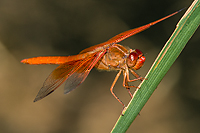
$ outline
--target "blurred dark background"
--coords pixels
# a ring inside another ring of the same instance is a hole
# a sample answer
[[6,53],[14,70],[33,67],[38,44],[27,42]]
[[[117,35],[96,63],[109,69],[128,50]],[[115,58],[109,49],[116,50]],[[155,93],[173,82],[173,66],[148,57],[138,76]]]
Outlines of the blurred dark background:
[[[103,72],[93,69],[83,84],[68,95],[63,95],[63,85],[52,94],[40,101],[33,103],[33,100],[41,87],[45,79],[56,66],[50,65],[42,65],[32,66],[21,64],[20,60],[26,58],[45,55],[69,55],[78,54],[81,50],[105,41],[119,33],[151,22],[185,7],[189,7],[193,0],[142,0],[125,0],[121,1],[117,0],[78,0],[74,1],[64,0],[11,0],[0,0],[0,57],[1,61],[0,68],[0,98],[0,132],[9,133],[29,133],[33,132],[52,133],[62,132],[75,133],[103,133],[110,132],[121,112],[122,106],[111,94],[109,89],[117,72]],[[200,128],[200,81],[200,57],[199,47],[200,39],[200,30],[197,30],[179,57],[158,87],[130,128],[127,132],[169,133],[178,133],[199,132]],[[186,10],[156,25],[145,31],[127,39],[119,44],[133,48],[137,48],[143,51],[147,59],[145,65],[138,72],[141,76],[145,76],[159,52],[175,28],[177,23]],[[120,78],[115,87],[115,93],[127,104],[131,98],[122,86],[122,78]]]

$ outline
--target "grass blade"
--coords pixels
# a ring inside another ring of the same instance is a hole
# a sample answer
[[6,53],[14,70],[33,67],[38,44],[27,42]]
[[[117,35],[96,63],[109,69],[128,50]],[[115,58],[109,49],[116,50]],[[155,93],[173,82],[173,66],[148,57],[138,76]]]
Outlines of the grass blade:
[[122,133],[126,132],[129,127],[134,120],[137,116],[154,91],[165,75],[177,58],[185,46],[196,30],[200,24],[200,0],[195,0],[192,4],[188,9],[177,25],[176,29],[167,42],[158,56],[148,73],[145,78],[148,79],[143,81],[140,85],[140,89],[138,89],[135,91],[133,99],[132,99],[127,107],[126,111],[124,111],[124,116],[120,116],[114,127],[111,132],[114,133]]

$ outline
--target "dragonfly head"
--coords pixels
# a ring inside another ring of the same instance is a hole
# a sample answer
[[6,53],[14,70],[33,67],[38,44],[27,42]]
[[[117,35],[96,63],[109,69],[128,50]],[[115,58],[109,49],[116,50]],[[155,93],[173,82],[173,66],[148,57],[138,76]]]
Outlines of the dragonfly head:
[[142,52],[138,49],[133,49],[135,50],[130,50],[130,53],[128,57],[127,58],[127,64],[129,68],[134,68],[132,69],[136,70],[140,69],[143,65],[145,61],[146,58],[144,57]]

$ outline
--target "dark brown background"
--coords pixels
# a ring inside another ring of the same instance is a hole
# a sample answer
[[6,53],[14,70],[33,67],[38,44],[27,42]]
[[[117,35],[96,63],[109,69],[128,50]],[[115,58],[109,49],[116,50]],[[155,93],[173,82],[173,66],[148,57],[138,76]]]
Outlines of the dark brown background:
[[[94,69],[82,85],[67,95],[63,95],[63,86],[43,100],[33,103],[33,100],[41,87],[48,74],[57,67],[52,65],[36,66],[32,66],[21,64],[19,60],[30,57],[45,55],[71,55],[79,53],[82,49],[105,41],[117,34],[126,30],[137,27],[158,19],[182,8],[191,6],[192,0],[134,0],[75,0],[71,1],[67,0],[1,0],[0,5],[0,88],[0,132],[31,133],[29,132],[55,133],[59,132],[80,133],[103,133],[110,132],[120,114],[122,107],[114,98],[110,93],[109,89],[117,72],[100,72]],[[179,133],[198,132],[200,129],[200,81],[200,58],[199,47],[200,41],[199,37],[200,31],[198,30],[190,41],[150,99],[129,129],[128,133],[136,132],[161,133]],[[186,10],[165,21],[154,26],[146,31],[127,39],[119,44],[140,49],[144,52],[147,59],[143,68],[137,72],[144,77],[157,55],[173,31],[178,21]],[[127,104],[130,99],[129,95],[122,86],[122,79],[120,78],[115,88],[116,94]]]

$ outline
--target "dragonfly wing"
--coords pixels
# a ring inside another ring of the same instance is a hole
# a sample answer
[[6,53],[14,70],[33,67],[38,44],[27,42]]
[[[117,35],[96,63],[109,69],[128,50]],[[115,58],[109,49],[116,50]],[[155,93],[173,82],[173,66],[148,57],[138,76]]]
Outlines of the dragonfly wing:
[[104,54],[105,54],[106,50],[99,52],[96,54],[94,59],[87,59],[87,61],[83,62],[81,65],[81,67],[79,67],[74,71],[72,75],[70,75],[65,84],[65,88],[64,93],[66,94],[68,93],[79,86],[86,78],[91,70],[95,65],[101,58]]
[[[72,90],[74,89],[75,85],[76,87],[82,83],[89,73],[90,71],[98,61],[100,59],[100,55],[103,56],[102,52],[99,52],[99,54],[96,54],[89,56],[83,60],[74,61],[68,62],[57,67],[49,76],[45,81],[42,88],[41,88],[36,97],[34,101],[35,102],[47,96],[57,89],[60,85],[68,79],[73,85],[70,86],[73,87],[73,89],[69,89]],[[84,72],[84,70],[87,71],[89,72]],[[79,79],[74,79],[77,78]],[[79,73],[79,77],[78,75]]]
[[50,94],[58,88],[66,79],[69,75],[71,71],[72,71],[74,67],[78,66],[80,63],[80,61],[71,61],[73,62],[68,62],[57,67],[48,77],[45,81],[42,87],[38,93],[34,101],[35,102],[45,97]]
[[83,53],[81,54],[69,56],[47,56],[35,57],[21,60],[21,63],[33,65],[46,64],[64,64],[64,63],[73,61],[77,60],[81,60],[85,58],[90,54],[87,53]]

